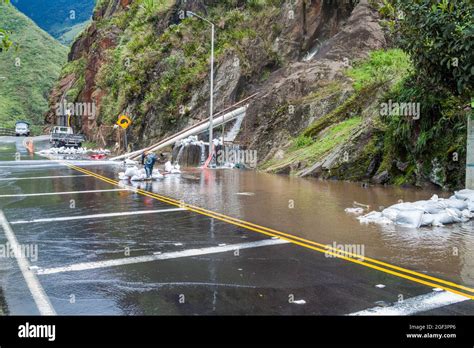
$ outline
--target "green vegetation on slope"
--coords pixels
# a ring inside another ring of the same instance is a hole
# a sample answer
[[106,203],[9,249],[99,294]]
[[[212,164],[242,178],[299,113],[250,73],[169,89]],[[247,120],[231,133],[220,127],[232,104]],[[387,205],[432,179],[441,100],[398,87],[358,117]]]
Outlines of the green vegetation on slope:
[[349,139],[351,133],[356,127],[360,125],[362,121],[362,117],[353,117],[332,126],[327,129],[315,139],[302,135],[300,137],[296,138],[292,146],[283,159],[275,162],[274,161],[270,161],[261,168],[270,171],[296,163],[306,161],[313,163],[320,159],[331,150]]
[[[377,105],[377,98],[387,90],[396,89],[411,72],[411,64],[409,58],[404,52],[398,49],[373,51],[367,59],[356,63],[354,67],[347,70],[345,74],[353,80],[354,93],[334,109],[316,120],[296,138],[292,140],[283,159],[278,160],[274,159],[262,165],[262,169],[274,171],[297,162],[315,163],[330,151],[334,149],[343,142],[349,140],[351,132],[361,123],[360,115],[365,116],[369,111],[373,112],[375,110],[366,110],[369,105]],[[329,95],[342,87],[338,84],[333,82],[315,91],[303,99],[303,103],[316,99],[323,95]],[[337,134],[337,139],[332,137]]]
[[458,0],[417,0],[413,1],[399,0],[387,0],[380,10],[387,19],[388,25],[396,36],[396,44],[411,56],[420,81],[435,89],[444,88],[458,94],[469,95],[474,85],[474,14],[472,1]]
[[[115,122],[116,117],[129,105],[134,105],[134,124],[145,124],[147,115],[155,114],[162,126],[157,128],[167,129],[180,122],[180,105],[186,106],[190,102],[192,89],[202,85],[208,78],[210,45],[208,24],[194,18],[178,19],[168,18],[170,8],[176,4],[174,0],[138,0],[131,4],[130,9],[110,18],[102,20],[96,24],[103,33],[116,26],[124,31],[119,40],[119,45],[107,51],[107,61],[98,73],[97,84],[101,90],[107,92],[102,101],[98,123],[109,124]],[[208,9],[207,17],[219,25],[216,35],[216,67],[225,54],[231,51],[237,55],[243,72],[246,77],[263,74],[264,71],[254,71],[250,59],[252,53],[243,45],[258,36],[255,26],[256,21],[261,27],[258,32],[267,33],[268,29],[265,24],[271,16],[280,11],[279,1],[266,1],[265,9],[256,8],[254,4],[237,9],[232,5],[232,1],[222,1]],[[276,66],[278,59],[271,51],[271,42],[265,42],[268,60]],[[99,2],[97,6],[107,5],[107,2]],[[76,64],[70,61],[69,65]]]
[[346,74],[354,80],[353,86],[356,91],[359,91],[368,86],[379,83],[386,83],[390,81],[401,81],[402,78],[406,76],[412,65],[408,56],[401,49],[391,49],[387,50],[380,50],[371,52],[368,60],[357,63],[354,68],[348,70]]
[[[406,79],[402,85],[387,95],[385,99],[397,102],[413,101],[420,104],[420,119],[412,119],[402,116],[389,116],[383,118],[386,129],[384,136],[384,160],[379,170],[391,173],[393,183],[400,184],[418,184],[427,178],[443,187],[450,188],[457,188],[462,187],[464,183],[466,150],[467,118],[471,111],[466,107],[468,101],[448,91],[434,93],[429,87],[421,85],[416,81],[416,77],[411,77]],[[409,170],[402,172],[393,164],[397,162],[409,163]]]
[[314,136],[329,126],[335,123],[348,118],[355,114],[360,114],[364,105],[372,101],[379,88],[397,88],[409,74],[411,70],[411,64],[408,56],[399,49],[390,49],[371,52],[368,59],[356,63],[354,67],[346,71],[347,76],[351,77],[353,81],[353,86],[355,93],[344,102],[331,112],[318,119],[303,132],[303,136]]
[[0,124],[11,127],[19,119],[29,120],[34,124],[43,124],[43,113],[48,110],[48,96],[50,89],[58,77],[62,66],[66,60],[67,49],[39,28],[29,19],[12,6],[0,4],[0,27],[12,33],[11,38],[17,47],[4,52],[0,53]]
[[[0,27],[0,53],[4,51],[4,50],[8,50],[9,48],[12,44],[11,40],[9,38],[9,34],[7,31]],[[0,4],[9,4],[9,0],[0,0]]]
[[[474,13],[468,1],[452,1],[418,0],[410,2],[395,0],[386,0],[379,10],[386,19],[387,26],[393,31],[395,43],[410,55],[415,67],[412,74],[386,96],[386,100],[397,102],[414,102],[420,105],[420,117],[416,119],[399,116],[390,116],[383,119],[386,129],[384,136],[384,159],[379,171],[388,171],[391,175],[391,182],[397,184],[419,184],[428,179],[432,182],[446,188],[458,188],[464,185],[466,146],[466,119],[472,111],[469,106],[473,89],[474,69]],[[401,171],[394,163],[408,163],[407,170]]]

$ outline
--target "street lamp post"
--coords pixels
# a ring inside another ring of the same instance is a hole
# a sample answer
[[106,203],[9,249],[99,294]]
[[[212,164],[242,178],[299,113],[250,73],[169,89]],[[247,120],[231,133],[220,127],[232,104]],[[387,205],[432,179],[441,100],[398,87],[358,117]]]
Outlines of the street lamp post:
[[210,21],[206,19],[191,11],[187,11],[187,17],[195,17],[200,19],[206,22],[211,25],[211,55],[210,62],[211,60],[210,75],[210,107],[209,128],[209,155],[212,162],[213,150],[213,125],[214,93],[214,54],[215,32],[215,25]]

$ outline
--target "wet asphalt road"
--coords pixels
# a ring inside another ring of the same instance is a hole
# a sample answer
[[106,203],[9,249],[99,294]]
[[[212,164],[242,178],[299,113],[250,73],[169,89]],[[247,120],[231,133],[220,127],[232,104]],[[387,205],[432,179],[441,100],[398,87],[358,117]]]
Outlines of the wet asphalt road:
[[[37,276],[57,314],[63,315],[261,315],[344,315],[375,307],[387,308],[399,305],[399,301],[419,297],[421,302],[426,294],[432,294],[432,287],[336,258],[291,243],[257,246],[259,242],[271,240],[268,236],[206,216],[187,211],[160,212],[142,215],[125,215],[130,212],[171,209],[176,207],[131,191],[104,191],[118,188],[91,176],[87,176],[62,164],[27,155],[19,139],[0,139],[0,197],[0,208],[8,219],[19,243],[38,246],[38,258],[29,262],[36,269],[49,269],[82,263],[101,262],[120,259],[183,252],[180,257],[69,272],[61,271]],[[253,196],[243,182],[235,182],[235,174],[225,170],[218,174],[193,170],[180,176],[168,176],[162,181],[142,188],[214,209],[244,220],[259,213],[259,206],[254,206],[251,213],[246,211],[246,201]],[[38,314],[38,310],[14,258],[0,258],[0,280],[11,315]],[[438,269],[421,262],[413,268],[435,276],[472,286],[464,270],[458,271]],[[466,301],[425,310],[422,305],[416,314],[474,314],[473,300]],[[77,165],[110,178],[116,178],[119,167],[112,165],[86,165],[82,163]],[[229,175],[234,177],[233,184],[238,195],[230,196],[214,191],[221,186],[212,182],[226,183]],[[256,247],[206,254],[207,248],[237,245],[248,242]],[[371,250],[382,260],[384,252],[380,246],[365,250],[368,256]],[[331,240],[331,230],[319,236],[328,244]],[[205,250],[202,254],[186,257],[186,251]],[[31,194],[72,192],[68,194],[27,196]],[[200,192],[203,197],[213,197],[209,202],[195,199]],[[261,207],[262,225],[269,213]],[[8,242],[0,229],[0,245]],[[21,161],[13,161],[16,152],[21,154]],[[262,188],[255,192],[263,197],[266,189]],[[112,213],[123,213],[123,216],[106,216]],[[98,214],[106,215],[87,218],[80,217]],[[77,193],[84,190],[101,192]],[[68,218],[64,221],[55,221],[56,218]],[[22,220],[48,220],[33,222]],[[38,178],[47,176],[59,178]]]

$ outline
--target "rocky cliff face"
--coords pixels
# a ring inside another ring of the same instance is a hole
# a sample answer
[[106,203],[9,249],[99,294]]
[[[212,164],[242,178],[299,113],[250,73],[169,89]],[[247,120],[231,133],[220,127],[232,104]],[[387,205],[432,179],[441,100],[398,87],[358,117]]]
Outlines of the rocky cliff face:
[[[245,7],[245,1],[239,1],[232,12],[233,18],[214,16],[218,25],[218,43],[220,30],[224,35],[241,25],[248,31],[242,33],[237,42],[232,42],[232,37],[221,50],[216,67],[216,111],[257,90],[271,90],[273,85],[281,84],[283,78],[291,84],[297,74],[315,65],[298,63],[309,50],[339,33],[350,15],[353,5],[349,2],[343,2],[341,6],[336,2],[312,1],[289,1],[275,2],[276,6],[269,5],[253,10]],[[52,95],[52,105],[65,96],[69,102],[96,102],[100,114],[102,98],[112,92],[99,87],[98,73],[106,65],[113,65],[109,56],[119,50],[118,46],[131,29],[127,23],[120,25],[116,24],[121,16],[131,21],[147,15],[141,10],[142,4],[128,0],[103,1],[95,11],[92,24],[73,45],[69,57],[70,65],[78,64],[79,68],[65,75]],[[151,35],[158,39],[166,35],[173,36],[170,28],[179,24],[181,11],[198,10],[205,12],[209,9],[220,10],[216,1],[168,1],[166,6],[156,11],[158,16],[144,19],[154,26]],[[136,109],[144,95],[138,95],[122,106],[121,112],[128,111],[131,115],[139,113],[143,122],[136,143],[150,142],[180,126],[167,128],[159,119],[160,111],[151,109],[146,112]],[[196,77],[198,81],[182,100],[182,104],[189,112],[183,117],[174,109],[176,118],[185,123],[204,118],[207,108],[208,79],[204,68]],[[144,94],[153,88],[153,83],[160,80],[167,69],[183,64],[178,59],[194,59],[199,57],[182,57],[182,47],[178,45],[161,57],[161,61],[153,61],[152,74],[145,72],[149,81],[142,81]],[[94,137],[100,122],[90,122],[83,119],[78,122],[87,136]],[[56,115],[51,112],[47,116],[47,123],[55,123]],[[136,60],[138,66],[144,57],[130,55],[129,59]],[[261,71],[265,73],[268,83],[260,83]],[[166,67],[162,60],[177,59]],[[308,92],[303,89],[294,91],[298,96]],[[206,47],[205,32],[201,36],[204,40],[198,43]],[[269,111],[277,105],[262,106]],[[207,52],[198,52],[201,59]],[[228,21],[234,21],[232,28],[228,25]],[[343,59],[341,53],[334,60]],[[278,67],[290,65],[282,71]],[[185,36],[182,41],[194,39]],[[273,103],[272,99],[260,104]],[[355,54],[347,52],[350,58]],[[68,93],[72,87],[75,93]],[[285,78],[290,72],[294,75]],[[201,32],[206,30],[200,25]],[[357,55],[366,54],[358,51]],[[258,19],[265,21],[259,24]],[[244,18],[252,16],[257,18]]]
[[368,57],[370,52],[386,48],[387,44],[377,11],[366,1],[282,0],[253,1],[171,0],[153,2],[137,0],[102,0],[96,8],[91,25],[72,46],[68,64],[50,98],[51,110],[46,116],[46,123],[53,124],[59,121],[53,106],[62,101],[95,103],[98,115],[75,117],[74,124],[92,140],[109,145],[116,141],[117,133],[112,126],[120,114],[127,114],[134,120],[128,138],[133,149],[142,148],[208,116],[209,67],[209,27],[195,18],[185,18],[184,13],[188,10],[200,13],[214,22],[217,28],[215,90],[215,107],[217,112],[250,95],[258,93],[250,102],[247,114],[236,141],[246,148],[257,150],[261,168],[273,172],[357,180],[370,179],[380,182],[384,167],[378,134],[383,131],[378,119],[379,97],[389,90],[399,77],[386,73],[388,78],[355,88],[353,79],[346,71]]

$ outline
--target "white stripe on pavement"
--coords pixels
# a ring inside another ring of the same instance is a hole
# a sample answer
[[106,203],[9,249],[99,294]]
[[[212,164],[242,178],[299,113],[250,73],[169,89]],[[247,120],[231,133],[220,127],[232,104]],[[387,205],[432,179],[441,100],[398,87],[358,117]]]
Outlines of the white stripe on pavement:
[[14,225],[19,224],[23,224],[43,222],[49,222],[66,221],[86,219],[93,219],[111,217],[117,217],[133,215],[138,215],[159,213],[163,213],[181,211],[188,210],[184,208],[169,208],[171,209],[151,210],[126,212],[111,213],[90,215],[74,216],[54,218],[47,218],[27,220],[23,220],[11,221],[10,224]]
[[[25,256],[20,253],[20,255],[15,255],[19,267],[36,304],[41,315],[56,315],[55,311],[39,281],[35,273],[31,271],[29,263]],[[3,212],[0,209],[0,224],[2,227],[12,250],[20,250],[20,246]]]
[[0,198],[13,197],[23,197],[44,196],[65,195],[75,194],[92,193],[114,192],[123,191],[131,191],[128,189],[105,189],[103,190],[93,190],[81,191],[59,192],[35,193],[29,194],[16,194],[0,195]]
[[119,259],[93,262],[87,262],[61,267],[42,269],[37,270],[37,275],[45,275],[65,272],[80,271],[102,268],[124,265],[172,259],[218,253],[260,247],[284,244],[290,243],[288,241],[279,239],[268,239],[260,241],[252,242],[221,246],[196,249],[190,249],[181,251],[171,252],[160,254],[123,258]]
[[48,179],[54,179],[65,178],[84,177],[90,177],[90,175],[65,175],[63,176],[49,176],[29,177],[22,177],[0,178],[0,181],[11,181],[16,180],[14,181],[21,180],[29,180]]
[[412,315],[423,312],[457,303],[469,300],[469,298],[446,291],[433,291],[433,292],[404,300],[396,303],[395,305],[386,307],[376,307],[349,314],[351,316],[370,316],[383,315],[387,316],[394,315],[400,316],[407,315]]

